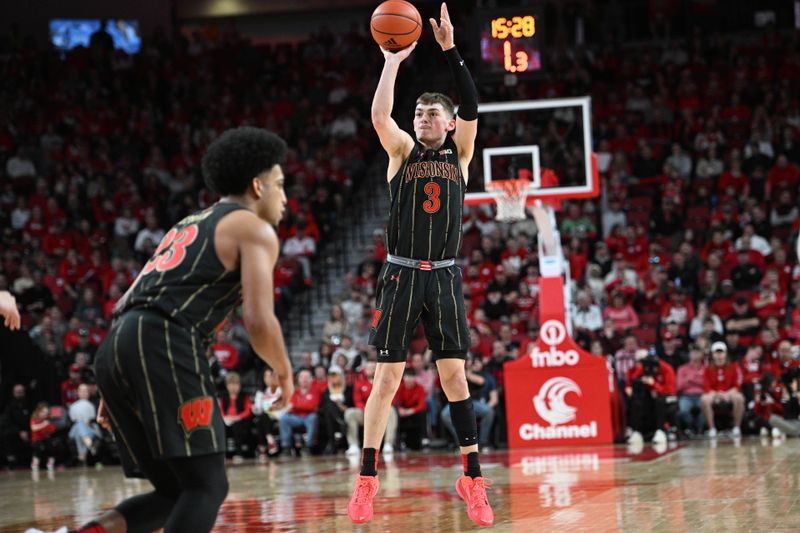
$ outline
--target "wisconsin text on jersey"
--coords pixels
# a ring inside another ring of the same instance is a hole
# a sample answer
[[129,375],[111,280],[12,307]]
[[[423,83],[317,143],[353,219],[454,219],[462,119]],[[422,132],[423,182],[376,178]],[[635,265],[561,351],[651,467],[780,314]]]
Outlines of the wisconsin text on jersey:
[[408,165],[404,177],[406,183],[414,179],[437,177],[441,177],[452,181],[457,182],[461,179],[459,173],[458,167],[451,163],[439,161],[420,161]]

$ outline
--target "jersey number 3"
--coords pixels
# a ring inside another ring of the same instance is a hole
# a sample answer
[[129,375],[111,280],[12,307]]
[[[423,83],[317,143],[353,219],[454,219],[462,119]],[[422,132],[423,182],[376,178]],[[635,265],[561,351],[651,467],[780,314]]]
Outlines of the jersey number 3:
[[426,213],[432,214],[438,212],[441,206],[440,195],[440,185],[434,182],[429,182],[425,184],[423,191],[428,195],[428,199],[423,202],[423,208]]
[[197,236],[198,232],[198,228],[196,224],[192,224],[178,231],[174,227],[165,235],[155,252],[152,258],[147,262],[142,271],[145,275],[155,270],[162,272],[170,270],[178,266],[184,259],[186,255],[186,248],[193,243]]

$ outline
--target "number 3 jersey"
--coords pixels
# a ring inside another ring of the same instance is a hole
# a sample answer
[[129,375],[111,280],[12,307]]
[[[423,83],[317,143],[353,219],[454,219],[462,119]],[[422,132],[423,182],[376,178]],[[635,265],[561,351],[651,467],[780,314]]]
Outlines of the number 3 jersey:
[[457,148],[450,135],[438,149],[428,149],[416,141],[408,157],[389,183],[390,205],[390,217],[386,232],[387,253],[403,257],[422,260],[438,260],[455,258],[459,255],[462,236],[462,213],[466,187],[459,163]]
[[222,203],[218,202],[207,209],[186,217],[170,229],[159,244],[153,256],[143,267],[141,276],[124,300],[119,303],[115,315],[119,316],[130,310],[151,310],[188,328],[194,328],[203,338],[207,338],[213,333],[214,329],[241,300],[240,271],[227,272],[217,256],[214,244],[215,229],[219,221],[226,215],[243,207],[234,203]]

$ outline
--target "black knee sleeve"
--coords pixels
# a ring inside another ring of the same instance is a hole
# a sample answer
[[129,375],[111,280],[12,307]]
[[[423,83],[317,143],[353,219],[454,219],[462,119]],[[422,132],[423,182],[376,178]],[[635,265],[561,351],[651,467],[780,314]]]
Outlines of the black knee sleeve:
[[169,467],[175,474],[182,488],[181,495],[176,502],[164,527],[164,533],[192,533],[202,531],[211,531],[217,518],[217,514],[228,492],[228,482],[225,470],[225,462],[224,453],[188,458],[179,458],[167,460]]
[[181,486],[182,492],[191,491],[203,494],[203,498],[209,504],[219,502],[221,505],[228,493],[229,487],[223,454],[213,454],[203,456],[188,458],[169,459],[169,465],[175,474]]
[[452,423],[459,441],[459,445],[462,447],[472,446],[478,443],[477,424],[472,399],[468,399],[450,403],[450,412]]

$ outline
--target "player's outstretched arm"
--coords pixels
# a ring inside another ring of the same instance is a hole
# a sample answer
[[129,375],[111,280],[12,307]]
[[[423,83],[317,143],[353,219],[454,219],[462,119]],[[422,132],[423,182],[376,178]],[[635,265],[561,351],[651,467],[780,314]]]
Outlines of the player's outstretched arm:
[[19,312],[16,305],[16,301],[13,295],[7,291],[0,291],[0,316],[4,317],[4,326],[12,330],[17,330],[20,328],[21,320]]
[[460,55],[454,43],[454,32],[446,4],[442,3],[439,23],[431,17],[430,22],[437,42],[444,52],[453,76],[459,96],[459,107],[453,139],[457,147],[464,171],[472,158],[474,151],[474,144],[477,133],[478,103],[477,89],[471,74]]
[[274,312],[274,296],[273,271],[279,255],[279,244],[277,234],[270,224],[258,219],[254,214],[250,214],[238,227],[236,238],[239,252],[242,289],[244,323],[250,338],[250,342],[255,352],[272,367],[278,377],[282,392],[280,400],[275,403],[275,408],[280,410],[289,400],[293,392],[293,377],[292,368],[286,352],[284,340],[280,324]]
[[395,53],[390,52],[381,48],[385,62],[372,103],[371,114],[372,123],[379,137],[381,143],[390,158],[404,159],[412,149],[414,144],[411,136],[400,128],[391,116],[394,100],[394,92],[396,77],[401,62],[409,56],[416,46],[416,42],[408,47]]

